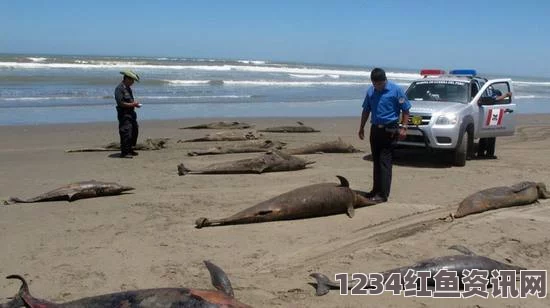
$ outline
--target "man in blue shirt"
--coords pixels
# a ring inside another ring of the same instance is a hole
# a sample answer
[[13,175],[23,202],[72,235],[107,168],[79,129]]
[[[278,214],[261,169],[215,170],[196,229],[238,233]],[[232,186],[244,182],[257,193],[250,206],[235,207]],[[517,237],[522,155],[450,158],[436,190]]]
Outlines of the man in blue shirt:
[[[489,137],[487,138],[480,138],[478,145],[478,149],[477,156],[478,159],[497,159],[497,156],[495,156],[496,141],[496,137]],[[512,97],[512,93],[510,92],[503,94],[500,90],[492,88],[490,85],[490,93],[493,93],[489,96],[493,99],[493,104],[497,104],[501,102],[508,97]],[[477,103],[480,104],[480,102]]]
[[[392,159],[395,143],[397,139],[403,140],[406,136],[407,125],[409,116],[410,103],[401,87],[394,83],[387,80],[384,69],[376,68],[371,71],[370,77],[373,85],[368,88],[362,107],[363,107],[360,126],[358,134],[360,139],[364,140],[364,127],[371,113],[372,113],[370,133],[370,143],[373,162],[373,184],[372,189],[367,195],[372,201],[379,202],[386,202],[389,197],[392,177]],[[402,122],[403,126],[399,129],[399,121],[401,110],[403,113]]]

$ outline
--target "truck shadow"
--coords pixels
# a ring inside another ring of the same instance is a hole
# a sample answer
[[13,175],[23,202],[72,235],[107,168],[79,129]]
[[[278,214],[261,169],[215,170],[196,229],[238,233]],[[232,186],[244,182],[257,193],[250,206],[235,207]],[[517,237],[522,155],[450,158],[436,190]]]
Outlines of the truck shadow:
[[[392,160],[393,165],[407,166],[411,167],[424,168],[449,168],[453,167],[450,157],[447,153],[437,152],[430,152],[423,148],[419,149],[411,148],[398,148],[394,150],[393,161]],[[372,154],[368,154],[363,157],[364,160],[372,161]]]

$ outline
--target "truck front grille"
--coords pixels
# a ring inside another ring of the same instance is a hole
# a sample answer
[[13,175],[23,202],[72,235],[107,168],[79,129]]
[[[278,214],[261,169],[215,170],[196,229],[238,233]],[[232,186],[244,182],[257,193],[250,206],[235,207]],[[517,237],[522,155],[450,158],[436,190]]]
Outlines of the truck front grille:
[[[418,126],[425,126],[429,124],[431,117],[431,115],[422,115],[422,121],[420,125]],[[417,116],[419,115],[415,115],[411,114],[410,116],[409,114],[408,125],[413,125],[412,122],[412,118],[413,116]]]

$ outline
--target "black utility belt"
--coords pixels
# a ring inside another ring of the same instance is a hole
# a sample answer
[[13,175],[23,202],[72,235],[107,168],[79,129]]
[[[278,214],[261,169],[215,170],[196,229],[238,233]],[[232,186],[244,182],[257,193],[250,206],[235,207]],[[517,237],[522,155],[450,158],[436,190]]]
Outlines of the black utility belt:
[[381,129],[384,128],[397,128],[399,126],[398,123],[390,123],[386,124],[372,124],[373,127]]

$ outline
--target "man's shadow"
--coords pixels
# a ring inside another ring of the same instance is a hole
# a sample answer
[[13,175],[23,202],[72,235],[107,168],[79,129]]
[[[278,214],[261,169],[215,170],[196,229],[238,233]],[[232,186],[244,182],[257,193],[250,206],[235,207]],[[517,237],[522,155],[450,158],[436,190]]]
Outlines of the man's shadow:
[[114,158],[121,159],[121,153],[112,153],[114,154],[109,154],[108,157],[110,158]]

